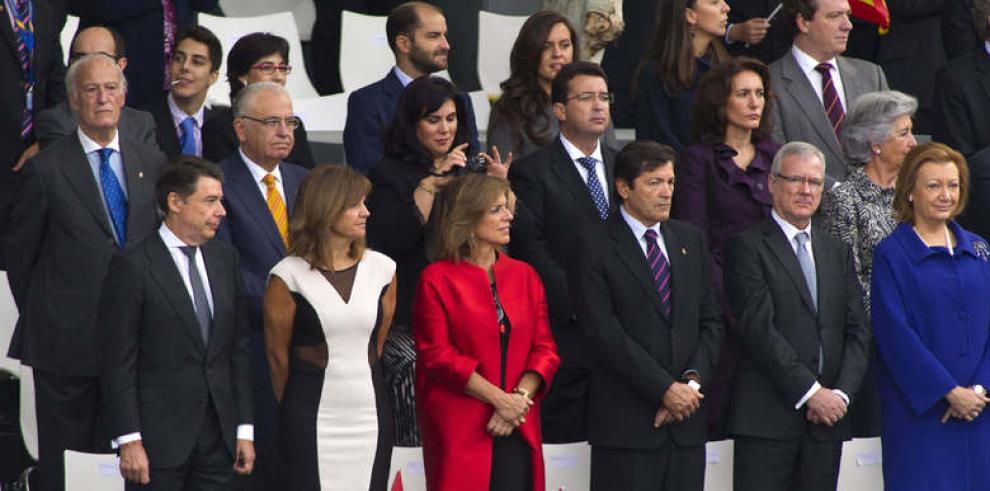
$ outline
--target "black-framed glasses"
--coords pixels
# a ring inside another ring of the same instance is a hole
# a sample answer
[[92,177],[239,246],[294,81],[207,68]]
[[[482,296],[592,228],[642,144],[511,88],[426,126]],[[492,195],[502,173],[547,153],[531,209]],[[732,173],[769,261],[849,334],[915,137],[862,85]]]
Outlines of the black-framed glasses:
[[824,179],[804,177],[790,176],[778,173],[775,173],[774,176],[791,185],[800,186],[807,184],[813,189],[819,189],[823,188],[825,182]]
[[99,51],[90,53],[71,51],[69,57],[69,65],[85,56],[92,55],[103,55],[108,57],[112,59],[117,62],[125,56],[119,56],[115,54],[103,51]]
[[588,103],[597,98],[597,100],[603,103],[610,104],[614,102],[614,94],[606,92],[581,92],[564,99],[567,101],[576,100],[582,103]]
[[276,70],[283,72],[286,76],[292,73],[292,66],[289,64],[278,64],[271,62],[265,62],[253,65],[249,68],[258,70],[267,75],[271,75],[274,74]]
[[240,115],[241,118],[253,121],[262,124],[265,128],[273,130],[278,128],[280,124],[284,124],[289,130],[296,130],[302,123],[300,119],[294,116],[284,118],[272,117],[262,119],[246,115]]

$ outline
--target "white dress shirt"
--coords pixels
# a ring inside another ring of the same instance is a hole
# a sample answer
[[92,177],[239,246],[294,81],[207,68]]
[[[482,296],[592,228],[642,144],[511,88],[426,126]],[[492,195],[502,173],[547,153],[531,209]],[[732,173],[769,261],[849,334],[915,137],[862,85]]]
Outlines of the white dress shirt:
[[669,257],[659,222],[650,227],[648,227],[635,218],[628,214],[623,204],[620,208],[620,213],[623,218],[632,231],[633,235],[637,238],[637,242],[643,252],[644,256],[648,258],[648,253],[647,242],[644,236],[648,229],[654,230],[657,234],[657,243],[662,253],[668,260],[669,266]]
[[[797,63],[809,81],[820,102],[823,101],[822,84],[822,75],[814,68],[821,63],[803,51],[795,45],[792,45],[791,51]],[[837,58],[833,58],[824,62],[831,64],[832,67],[830,71],[834,87],[836,91],[844,113],[849,107],[846,101],[841,74],[837,65]]]
[[242,159],[245,163],[262,196],[263,200],[267,202],[268,190],[267,185],[263,182],[263,178],[269,173],[273,175],[275,179],[275,186],[283,200],[287,204],[280,168],[278,164],[270,173],[252,160],[239,147],[238,151]]
[[201,105],[194,114],[190,115],[183,111],[175,102],[171,93],[167,94],[167,104],[175,127],[176,133],[181,145],[182,133],[181,124],[186,118],[191,117],[194,119],[195,123],[193,134],[195,145],[195,155],[202,157],[202,129],[205,110],[205,105]]
[[606,204],[607,205],[611,199],[604,161],[602,155],[600,141],[596,142],[596,146],[592,153],[586,155],[573,144],[561,133],[560,138],[562,144],[565,150],[571,159],[573,164],[580,175],[583,182],[587,183],[588,177],[588,171],[577,159],[584,157],[594,157],[599,163],[595,168],[598,179],[604,193]]
[[[85,155],[88,161],[100,194],[100,201],[111,225],[113,222],[106,204],[103,191],[103,186],[100,177],[100,172],[101,160],[98,151],[104,147],[87,136],[81,129],[77,128],[77,135],[79,139]],[[126,198],[128,195],[126,177],[124,170],[120,149],[119,138],[119,132],[115,132],[114,136],[110,143],[105,147],[113,150],[109,158],[109,164]]]

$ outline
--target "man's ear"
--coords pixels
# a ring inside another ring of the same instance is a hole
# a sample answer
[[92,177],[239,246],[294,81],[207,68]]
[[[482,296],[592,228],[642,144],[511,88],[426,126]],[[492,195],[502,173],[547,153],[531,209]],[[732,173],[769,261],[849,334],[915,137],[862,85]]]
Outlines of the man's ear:
[[632,189],[623,179],[616,179],[614,180],[617,192],[623,201],[627,200],[631,193]]

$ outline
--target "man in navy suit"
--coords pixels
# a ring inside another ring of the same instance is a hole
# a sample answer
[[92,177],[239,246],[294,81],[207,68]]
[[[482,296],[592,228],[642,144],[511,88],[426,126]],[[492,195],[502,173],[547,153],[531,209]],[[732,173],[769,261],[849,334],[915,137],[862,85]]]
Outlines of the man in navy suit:
[[239,150],[219,163],[224,175],[223,184],[224,204],[227,215],[218,232],[218,238],[233,245],[240,255],[240,264],[248,300],[248,312],[251,328],[251,359],[253,376],[257,461],[254,480],[264,482],[277,481],[277,473],[271,469],[274,462],[267,450],[275,426],[276,404],[270,381],[270,374],[266,359],[262,320],[261,299],[267,284],[268,271],[286,255],[285,235],[296,192],[306,172],[305,168],[282,161],[291,153],[294,141],[292,124],[296,122],[290,97],[283,87],[270,81],[247,86],[236,99],[234,109],[234,125],[240,144]]
[[[383,136],[385,128],[390,124],[401,93],[404,87],[414,79],[447,69],[450,46],[447,40],[447,29],[445,17],[438,7],[422,2],[408,2],[400,5],[391,12],[386,23],[387,38],[397,63],[383,79],[353,92],[348,99],[348,109],[344,132],[345,155],[349,165],[360,172],[365,174],[381,160],[383,153]],[[465,104],[471,133],[470,142],[470,153],[480,151],[473,107],[466,93],[461,92],[460,96]]]

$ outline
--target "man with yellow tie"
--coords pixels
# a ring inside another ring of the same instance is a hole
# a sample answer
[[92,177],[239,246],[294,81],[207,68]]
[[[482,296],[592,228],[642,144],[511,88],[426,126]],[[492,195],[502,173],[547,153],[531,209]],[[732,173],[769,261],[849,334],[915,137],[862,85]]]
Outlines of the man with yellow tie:
[[276,403],[272,390],[265,352],[261,307],[261,300],[266,284],[269,270],[285,256],[289,217],[297,190],[307,170],[302,167],[283,161],[291,152],[294,142],[294,131],[300,120],[294,116],[291,98],[282,86],[269,82],[261,82],[244,87],[234,102],[234,127],[240,143],[239,151],[218,163],[224,173],[223,190],[227,215],[218,232],[218,237],[230,243],[238,250],[246,292],[251,300],[249,309],[252,335],[252,365],[254,393],[256,466],[251,478],[260,484],[255,489],[273,489],[268,484],[277,482],[278,476],[272,469],[273,461],[269,449],[275,427]]

